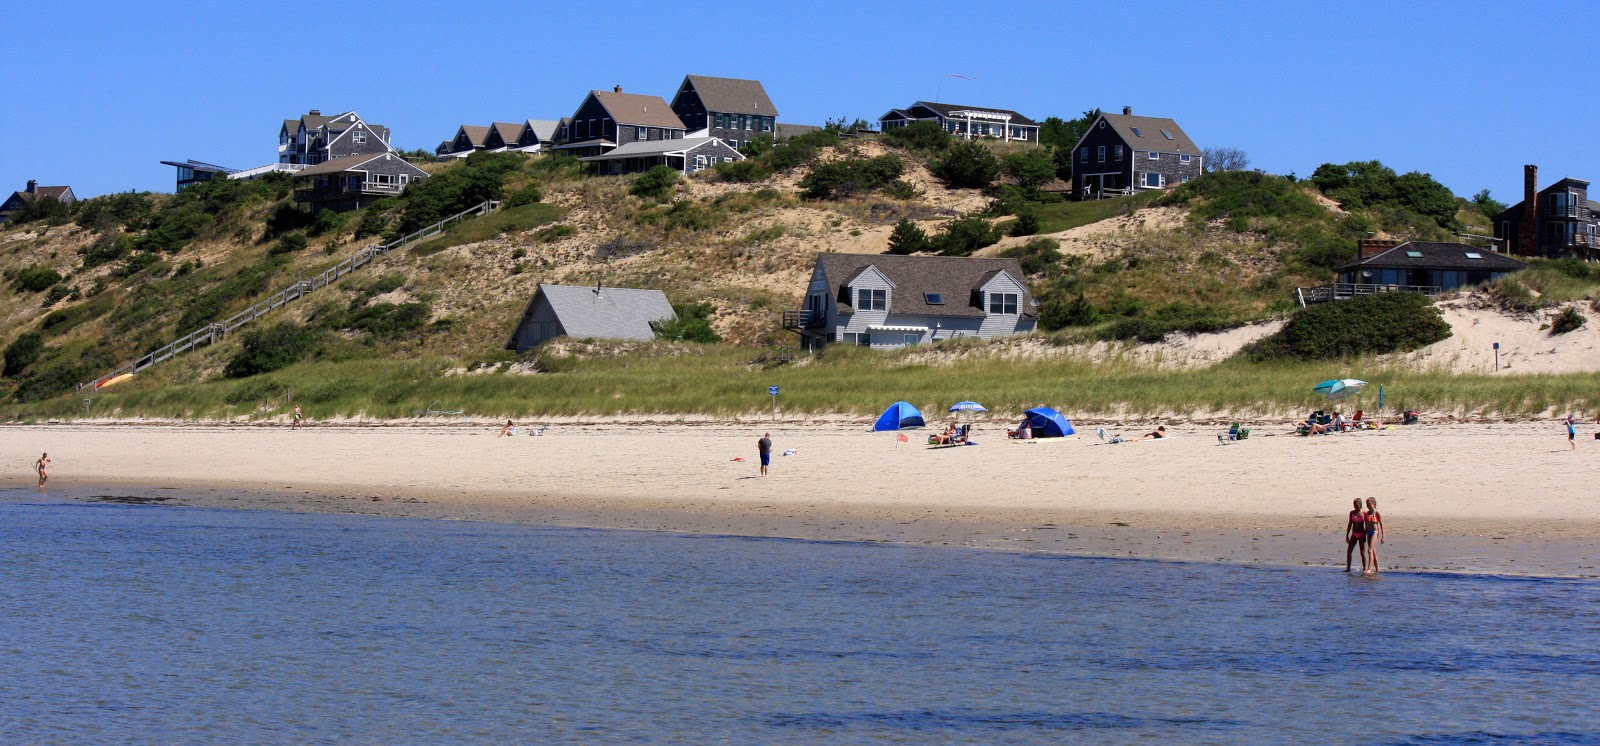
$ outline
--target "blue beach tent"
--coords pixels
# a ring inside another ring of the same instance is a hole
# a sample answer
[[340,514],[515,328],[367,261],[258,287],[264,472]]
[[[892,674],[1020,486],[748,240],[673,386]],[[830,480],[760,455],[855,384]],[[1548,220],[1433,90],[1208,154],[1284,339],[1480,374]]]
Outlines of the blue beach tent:
[[899,401],[889,406],[876,422],[873,429],[877,431],[889,431],[915,427],[923,427],[925,423],[922,413],[914,406],[904,401]]
[[1075,434],[1075,430],[1069,421],[1055,410],[1045,407],[1038,407],[1026,411],[1025,415],[1035,438],[1050,437],[1063,437]]

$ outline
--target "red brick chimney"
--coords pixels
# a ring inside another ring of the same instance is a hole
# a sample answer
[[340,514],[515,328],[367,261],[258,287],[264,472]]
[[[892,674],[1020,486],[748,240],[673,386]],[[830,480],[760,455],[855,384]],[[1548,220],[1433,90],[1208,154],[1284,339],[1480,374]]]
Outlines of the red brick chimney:
[[1362,239],[1358,241],[1359,255],[1359,260],[1364,260],[1400,245],[1403,242],[1393,239]]
[[1514,253],[1526,256],[1538,255],[1537,213],[1538,209],[1537,166],[1529,164],[1524,166],[1524,192],[1523,211],[1517,227],[1517,241]]
[[310,109],[308,116],[320,116],[320,109]]

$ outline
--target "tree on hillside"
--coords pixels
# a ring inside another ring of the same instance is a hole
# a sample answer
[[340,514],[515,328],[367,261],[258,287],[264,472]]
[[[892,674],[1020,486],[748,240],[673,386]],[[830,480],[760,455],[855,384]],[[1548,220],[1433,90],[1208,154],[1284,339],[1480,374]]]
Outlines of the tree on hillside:
[[1240,171],[1246,169],[1250,163],[1246,154],[1242,149],[1230,147],[1209,147],[1202,150],[1204,171],[1209,172],[1223,172]]
[[933,121],[918,121],[905,126],[886,130],[882,136],[886,142],[913,150],[932,152],[942,151],[949,145],[951,138],[949,132]]
[[1493,218],[1508,208],[1507,204],[1491,197],[1489,189],[1484,189],[1472,196],[1472,201],[1478,211],[1486,217]]
[[890,236],[888,252],[897,255],[906,255],[930,249],[929,239],[925,231],[908,219],[902,218],[896,225]]
[[1040,124],[1039,142],[1043,145],[1070,149],[1075,146],[1093,123],[1102,113],[1100,109],[1096,108],[1083,112],[1081,116],[1070,120],[1064,120],[1059,117],[1048,117]]
[[1453,193],[1426,173],[1410,172],[1401,176],[1378,160],[1337,164],[1325,163],[1317,168],[1310,180],[1318,189],[1348,210],[1381,206],[1397,207],[1434,220],[1441,227],[1454,229],[1459,202]]
[[1025,189],[1034,190],[1055,179],[1055,167],[1050,152],[1042,148],[1031,148],[1026,150],[1009,154],[1003,159],[1002,166],[1005,173],[1016,180]]
[[989,186],[999,174],[1001,169],[1000,162],[984,144],[970,140],[962,140],[953,144],[945,157],[932,164],[933,173],[951,186],[963,188],[981,188]]

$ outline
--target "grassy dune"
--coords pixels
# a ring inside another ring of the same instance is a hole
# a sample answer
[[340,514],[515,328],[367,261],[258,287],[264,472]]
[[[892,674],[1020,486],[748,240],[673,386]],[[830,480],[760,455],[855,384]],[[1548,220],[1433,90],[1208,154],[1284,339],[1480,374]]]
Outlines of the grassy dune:
[[[979,349],[955,350],[962,357],[915,352],[887,354],[839,347],[810,362],[770,367],[752,364],[753,350],[722,346],[653,344],[617,356],[546,360],[560,372],[520,375],[502,371],[446,376],[446,362],[435,360],[362,360],[308,363],[249,379],[173,385],[136,381],[98,394],[91,411],[98,416],[216,419],[273,417],[286,411],[290,397],[318,418],[353,416],[405,419],[431,407],[483,417],[711,415],[729,417],[766,413],[768,385],[781,386],[780,409],[789,415],[832,414],[871,415],[898,398],[910,401],[932,416],[959,399],[975,399],[1006,418],[1035,405],[1052,405],[1075,417],[1128,418],[1159,416],[1218,418],[1277,418],[1302,413],[1320,402],[1310,387],[1329,377],[1353,377],[1387,385],[1387,410],[1413,407],[1432,414],[1517,418],[1600,407],[1600,374],[1477,376],[1398,369],[1379,362],[1262,364],[1231,361],[1202,370],[1163,370],[1116,361],[1095,363],[1083,358],[1004,359]],[[79,417],[84,411],[81,400],[66,398],[0,408],[0,413],[18,419]],[[1345,407],[1376,409],[1376,388],[1362,402]]]

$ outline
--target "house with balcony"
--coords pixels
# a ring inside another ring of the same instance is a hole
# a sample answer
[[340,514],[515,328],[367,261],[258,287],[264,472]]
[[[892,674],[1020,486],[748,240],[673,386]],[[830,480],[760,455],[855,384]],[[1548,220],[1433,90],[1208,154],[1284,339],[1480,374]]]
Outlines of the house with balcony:
[[0,206],[0,224],[8,221],[12,215],[22,209],[25,204],[39,198],[52,198],[69,205],[77,201],[71,186],[39,186],[37,180],[28,180],[24,190],[13,192]]
[[554,148],[582,158],[600,155],[633,142],[683,139],[686,134],[685,125],[661,97],[626,93],[617,85],[612,91],[591,91],[573,114],[567,132],[567,142]]
[[176,167],[176,190],[180,191],[191,186],[218,178],[226,178],[239,170],[198,161],[191,159],[182,162],[174,161],[161,161],[162,165]]
[[368,206],[379,199],[399,195],[410,183],[427,178],[430,174],[393,153],[348,156],[327,161],[304,169],[295,174],[296,187],[294,197],[296,201],[310,206],[312,210],[350,211]]
[[1494,218],[1495,237],[1505,252],[1513,255],[1555,258],[1571,257],[1600,262],[1600,204],[1587,198],[1588,181],[1570,177],[1561,179],[1542,190],[1537,190],[1537,165],[1526,165],[1524,169],[1524,200],[1508,208]]
[[681,84],[671,104],[672,109],[690,133],[702,133],[706,137],[717,138],[736,150],[756,137],[776,137],[778,112],[759,81],[694,75],[687,75]]
[[588,164],[592,174],[607,175],[641,173],[659,165],[664,165],[686,176],[722,163],[743,160],[745,156],[720,139],[712,137],[689,137],[680,139],[635,141],[598,155],[581,158],[581,162]]
[[1358,259],[1336,268],[1337,281],[1330,284],[1296,289],[1296,302],[1302,306],[1366,295],[1396,292],[1413,292],[1431,296],[1492,282],[1526,267],[1524,262],[1490,249],[1452,242],[1427,242],[1384,239],[1363,239],[1358,242]]
[[919,101],[902,109],[893,109],[879,118],[881,132],[906,126],[918,121],[933,121],[954,136],[970,139],[981,137],[1038,144],[1039,140],[1039,123],[1012,110],[990,107],[968,106]]
[[391,133],[386,126],[365,123],[354,111],[330,116],[321,115],[320,110],[312,109],[308,114],[296,119],[284,119],[280,128],[279,163],[302,165],[313,165],[348,156],[395,152],[390,143]]
[[994,258],[822,253],[817,256],[802,310],[784,313],[784,327],[799,334],[805,349],[816,349],[833,342],[879,349],[891,349],[969,336],[985,340],[1033,331],[1037,321],[1037,310],[1018,259]]
[[1079,199],[1094,199],[1174,186],[1198,177],[1204,172],[1202,151],[1172,119],[1132,115],[1132,107],[1124,107],[1121,114],[1100,114],[1073,148],[1073,189]]

